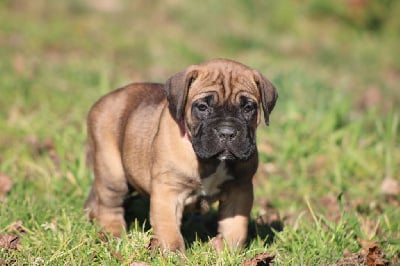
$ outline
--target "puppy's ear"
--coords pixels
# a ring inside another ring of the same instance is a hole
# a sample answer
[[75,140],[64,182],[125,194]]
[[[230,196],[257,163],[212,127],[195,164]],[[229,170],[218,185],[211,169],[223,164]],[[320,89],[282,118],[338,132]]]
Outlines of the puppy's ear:
[[166,83],[164,88],[165,92],[169,105],[169,109],[173,117],[178,121],[182,120],[187,98],[188,92],[191,85],[198,76],[198,71],[188,68],[188,69],[178,73],[168,79]]
[[266,78],[257,71],[254,75],[254,79],[260,92],[262,105],[263,107],[264,117],[266,125],[269,125],[269,116],[273,109],[278,98],[278,94],[276,89],[274,85]]

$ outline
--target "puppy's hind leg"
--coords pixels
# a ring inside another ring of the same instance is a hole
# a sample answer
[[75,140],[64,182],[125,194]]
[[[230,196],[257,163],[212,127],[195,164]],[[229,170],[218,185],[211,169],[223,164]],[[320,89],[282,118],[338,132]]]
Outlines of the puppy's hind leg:
[[99,143],[92,142],[93,167],[95,178],[94,183],[88,198],[85,204],[85,210],[90,220],[95,220],[108,232],[116,236],[120,236],[122,230],[126,229],[126,223],[124,217],[123,199],[128,192],[128,185],[125,176],[121,160],[121,156],[117,145],[111,142],[104,141],[99,145],[95,145]]

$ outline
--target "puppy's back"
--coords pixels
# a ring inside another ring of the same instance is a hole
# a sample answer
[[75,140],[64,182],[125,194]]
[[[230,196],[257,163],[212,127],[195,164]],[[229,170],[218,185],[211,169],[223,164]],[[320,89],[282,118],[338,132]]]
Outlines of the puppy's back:
[[165,98],[163,90],[163,84],[151,83],[133,83],[115,90],[105,95],[98,100],[89,111],[87,122],[87,126],[89,139],[95,139],[105,137],[103,136],[99,136],[98,134],[114,135],[118,138],[125,128],[130,114],[142,106],[158,106]]

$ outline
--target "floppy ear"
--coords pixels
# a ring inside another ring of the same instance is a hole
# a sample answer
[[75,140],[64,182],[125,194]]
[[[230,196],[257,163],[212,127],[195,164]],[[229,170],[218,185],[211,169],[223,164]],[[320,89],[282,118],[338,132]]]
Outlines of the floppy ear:
[[266,125],[269,125],[269,116],[273,109],[278,98],[278,94],[276,89],[274,85],[266,78],[257,71],[256,72],[254,76],[254,79],[260,92],[262,105],[264,114],[264,117]]
[[188,69],[183,71],[176,74],[168,79],[164,87],[165,93],[168,101],[169,107],[170,112],[176,121],[180,121],[183,117],[183,113],[185,108],[188,92],[191,85],[198,75],[198,71]]

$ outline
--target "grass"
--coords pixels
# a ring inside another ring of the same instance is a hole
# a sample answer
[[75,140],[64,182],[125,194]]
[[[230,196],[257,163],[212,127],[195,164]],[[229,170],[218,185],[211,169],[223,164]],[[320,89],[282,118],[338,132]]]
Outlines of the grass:
[[[0,2],[0,170],[13,180],[13,188],[0,203],[0,234],[17,234],[22,244],[19,249],[0,248],[0,258],[10,265],[126,265],[135,261],[143,261],[155,265],[174,265],[182,263],[182,258],[174,254],[164,257],[146,250],[151,234],[146,225],[136,221],[123,239],[113,239],[101,234],[96,226],[90,224],[83,218],[82,207],[93,178],[85,163],[84,150],[86,113],[95,100],[112,89],[134,81],[151,81],[164,82],[169,76],[190,64],[217,57],[232,58],[258,69],[273,81],[279,90],[280,98],[272,115],[270,127],[261,126],[258,132],[261,163],[255,180],[256,201],[252,215],[253,220],[262,215],[267,201],[285,227],[271,238],[271,226],[264,228],[257,224],[248,245],[242,252],[216,254],[204,240],[192,241],[185,260],[186,265],[238,265],[257,254],[266,252],[275,254],[275,265],[313,265],[334,264],[344,257],[344,252],[357,253],[361,247],[361,240],[379,243],[387,258],[396,265],[400,251],[399,193],[389,198],[380,188],[385,178],[400,179],[400,90],[400,55],[396,53],[400,37],[397,31],[400,21],[397,16],[400,6],[396,1],[382,1],[382,6],[352,6],[344,1],[306,1],[301,4],[295,1],[205,1],[201,4],[168,0],[164,3],[116,1],[104,6],[93,1],[38,1],[29,4],[19,0]],[[21,233],[11,225],[21,220],[25,232]],[[192,225],[187,225],[186,231],[191,231]]]

